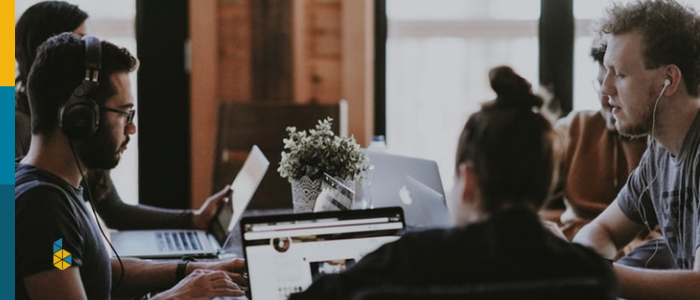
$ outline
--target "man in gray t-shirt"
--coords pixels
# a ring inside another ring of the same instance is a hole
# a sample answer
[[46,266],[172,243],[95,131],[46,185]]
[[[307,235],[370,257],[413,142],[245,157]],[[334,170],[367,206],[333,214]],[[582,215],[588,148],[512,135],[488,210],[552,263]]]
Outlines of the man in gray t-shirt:
[[642,158],[640,166],[630,176],[626,187],[622,189],[617,198],[618,203],[623,212],[627,217],[636,222],[652,228],[658,223],[676,260],[676,264],[682,269],[692,269],[696,258],[695,253],[700,245],[699,193],[700,173],[700,114],[698,114],[689,129],[678,155],[674,156],[656,142],[653,142]]
[[700,17],[695,11],[672,0],[641,0],[627,3],[613,2],[607,10],[608,15],[597,25],[601,40],[608,45],[603,64],[607,70],[600,93],[607,96],[616,122],[616,129],[622,134],[632,136],[649,135],[653,142],[613,203],[594,220],[578,232],[572,241],[590,246],[604,257],[611,258],[641,231],[659,224],[680,270],[652,270],[613,264],[620,287],[620,297],[637,300],[652,299],[700,299],[700,258],[700,223],[699,212],[700,170],[700,45]]

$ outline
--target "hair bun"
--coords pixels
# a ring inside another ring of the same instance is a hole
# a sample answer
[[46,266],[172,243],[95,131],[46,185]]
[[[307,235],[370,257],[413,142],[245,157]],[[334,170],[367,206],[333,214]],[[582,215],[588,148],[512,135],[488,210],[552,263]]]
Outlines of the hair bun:
[[497,93],[496,105],[530,110],[541,107],[544,102],[540,97],[532,93],[531,88],[531,84],[525,79],[515,73],[513,69],[507,66],[500,66],[494,68],[489,71],[489,76],[491,87]]

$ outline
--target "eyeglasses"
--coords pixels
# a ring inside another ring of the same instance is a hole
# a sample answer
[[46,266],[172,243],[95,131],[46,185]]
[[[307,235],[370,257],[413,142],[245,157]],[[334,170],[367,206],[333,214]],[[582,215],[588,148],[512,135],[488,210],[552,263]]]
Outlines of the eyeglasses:
[[133,108],[129,108],[127,111],[115,109],[107,107],[103,107],[104,110],[110,112],[118,113],[122,115],[126,116],[126,121],[127,125],[132,125],[133,121],[136,111],[137,110]]

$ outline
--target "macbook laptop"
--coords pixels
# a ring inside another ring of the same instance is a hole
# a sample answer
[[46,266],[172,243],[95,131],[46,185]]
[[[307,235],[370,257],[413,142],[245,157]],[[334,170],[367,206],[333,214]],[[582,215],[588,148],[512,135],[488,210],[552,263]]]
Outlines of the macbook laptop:
[[407,228],[410,230],[430,228],[444,228],[452,226],[445,202],[444,192],[437,163],[431,160],[371,151],[365,151],[373,168],[372,189],[372,207],[386,207],[399,206],[403,208],[406,219]]
[[316,279],[325,274],[341,272],[354,264],[367,254],[375,250],[382,245],[399,239],[401,230],[405,227],[402,209],[397,207],[366,210],[349,210],[313,213],[244,217],[240,223],[243,246],[247,264],[250,298],[261,300],[278,300],[287,299],[290,294],[304,291]]
[[270,164],[262,152],[257,146],[253,146],[241,169],[231,185],[232,199],[220,207],[208,231],[200,230],[183,230],[179,229],[165,230],[132,230],[115,232],[111,234],[111,242],[120,256],[127,257],[152,258],[178,258],[186,255],[196,257],[216,257],[223,249],[236,223],[248,205]]

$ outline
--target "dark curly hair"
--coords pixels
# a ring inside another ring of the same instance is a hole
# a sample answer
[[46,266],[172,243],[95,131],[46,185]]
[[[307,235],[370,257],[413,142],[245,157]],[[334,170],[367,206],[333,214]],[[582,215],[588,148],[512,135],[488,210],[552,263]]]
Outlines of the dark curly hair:
[[694,9],[680,4],[673,0],[638,0],[630,3],[613,3],[607,10],[607,16],[598,25],[598,33],[603,40],[606,36],[636,32],[640,33],[643,38],[642,55],[643,53],[645,67],[650,70],[668,64],[674,64],[681,70],[688,93],[693,96],[699,96],[700,76],[700,17]]

